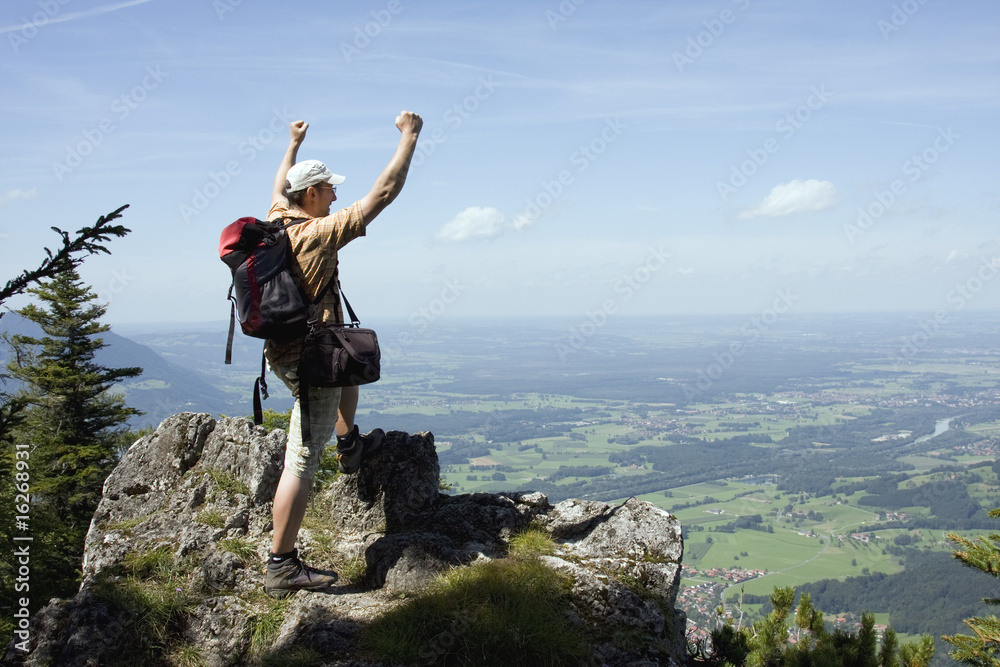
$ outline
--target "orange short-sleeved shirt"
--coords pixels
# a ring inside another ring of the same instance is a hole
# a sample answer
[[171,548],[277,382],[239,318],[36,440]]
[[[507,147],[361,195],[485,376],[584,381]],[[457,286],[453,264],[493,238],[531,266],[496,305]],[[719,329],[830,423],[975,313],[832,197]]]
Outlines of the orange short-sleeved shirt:
[[[343,323],[341,303],[337,281],[337,251],[349,242],[364,235],[366,230],[360,202],[355,202],[351,206],[321,218],[312,218],[289,227],[287,233],[297,266],[302,287],[309,299],[314,300],[319,292],[329,283],[329,288],[317,306],[317,312],[322,323]],[[301,339],[287,343],[266,341],[266,357],[271,365],[297,365],[300,353]],[[272,221],[282,218],[309,218],[308,214],[281,201],[273,204],[266,219]]]

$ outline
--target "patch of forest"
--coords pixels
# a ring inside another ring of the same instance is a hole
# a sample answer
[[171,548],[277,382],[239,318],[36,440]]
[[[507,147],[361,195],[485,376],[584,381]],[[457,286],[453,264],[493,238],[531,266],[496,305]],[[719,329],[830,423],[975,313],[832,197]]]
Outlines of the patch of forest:
[[438,434],[464,434],[477,435],[496,443],[510,443],[524,440],[569,434],[576,422],[606,420],[610,418],[609,413],[597,409],[552,407],[548,406],[534,409],[513,408],[494,411],[452,410],[447,413],[435,414],[406,413],[402,414],[384,413],[374,410],[365,416],[365,420],[386,430],[396,430],[412,433],[427,431]]
[[[982,601],[988,579],[983,573],[963,565],[948,553],[907,547],[902,558],[906,565],[904,571],[893,574],[877,573],[840,580],[828,579],[802,585],[796,588],[797,594],[809,593],[814,606],[828,614],[866,611],[889,614],[892,628],[902,633],[931,635],[966,633],[968,629],[963,623],[963,619],[992,613],[992,609]],[[766,596],[744,595],[745,604],[765,603],[764,613],[769,602]]]

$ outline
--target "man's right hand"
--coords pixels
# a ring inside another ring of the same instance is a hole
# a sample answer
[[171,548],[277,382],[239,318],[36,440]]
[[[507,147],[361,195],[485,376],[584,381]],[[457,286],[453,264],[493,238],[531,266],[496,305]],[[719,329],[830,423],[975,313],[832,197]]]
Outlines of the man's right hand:
[[296,143],[301,144],[305,137],[308,127],[308,123],[302,120],[290,122],[290,130],[291,140]]
[[284,193],[284,187],[288,170],[296,163],[298,151],[305,137],[308,123],[302,120],[297,120],[289,124],[291,140],[276,173],[272,191],[272,207],[279,202],[287,206],[287,200]]
[[421,117],[415,113],[403,110],[394,122],[396,126],[402,133],[411,132],[418,135],[422,127],[423,122]]

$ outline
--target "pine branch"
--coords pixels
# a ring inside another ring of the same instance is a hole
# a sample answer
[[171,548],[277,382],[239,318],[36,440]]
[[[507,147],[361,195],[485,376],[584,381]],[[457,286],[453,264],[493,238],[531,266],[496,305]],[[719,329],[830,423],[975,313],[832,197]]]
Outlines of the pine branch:
[[130,205],[126,204],[106,215],[100,217],[94,225],[77,230],[75,238],[70,238],[70,234],[56,227],[51,227],[62,238],[62,246],[55,254],[47,247],[45,248],[46,258],[37,269],[27,270],[7,283],[0,291],[0,304],[15,295],[22,293],[33,283],[52,278],[65,270],[77,268],[86,256],[100,253],[111,254],[104,245],[114,237],[123,237],[132,230],[120,225],[110,225],[111,222],[121,217],[121,212]]

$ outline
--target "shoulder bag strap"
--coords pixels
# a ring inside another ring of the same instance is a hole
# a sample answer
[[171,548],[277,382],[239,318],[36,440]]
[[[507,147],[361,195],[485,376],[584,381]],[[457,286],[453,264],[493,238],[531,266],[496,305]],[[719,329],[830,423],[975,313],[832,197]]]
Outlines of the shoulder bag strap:
[[[333,281],[337,279],[336,272],[334,276],[320,291],[312,302],[312,305],[317,305],[332,285]],[[311,218],[287,218],[282,226],[286,229],[291,226],[304,222]]]
[[338,285],[339,293],[345,305],[352,324],[354,327],[360,326],[360,321],[350,304],[345,295],[342,289],[339,279],[338,280]]

